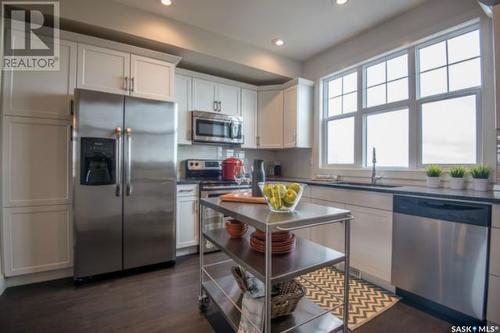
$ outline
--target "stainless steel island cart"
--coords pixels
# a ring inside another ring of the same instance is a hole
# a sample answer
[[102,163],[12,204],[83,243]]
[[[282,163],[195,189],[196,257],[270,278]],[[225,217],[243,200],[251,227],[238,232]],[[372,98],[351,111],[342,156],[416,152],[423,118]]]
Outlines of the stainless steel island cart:
[[[229,258],[208,263],[204,255],[203,247],[200,247],[200,290],[199,303],[201,311],[207,308],[210,299],[216,305],[230,325],[236,330],[242,317],[242,294],[229,270],[234,263],[242,267],[264,283],[265,293],[263,304],[264,320],[262,327],[251,323],[257,331],[269,333],[284,332],[347,332],[348,317],[350,226],[352,218],[350,211],[304,202],[299,204],[295,212],[283,214],[271,212],[266,205],[228,202],[222,202],[218,197],[200,200],[201,206],[214,210],[249,225],[266,233],[266,240],[272,239],[272,231],[292,231],[335,223],[345,223],[345,254],[297,236],[295,251],[285,255],[272,255],[271,242],[266,241],[266,254],[260,254],[251,249],[248,234],[240,239],[231,239],[224,228],[212,229],[206,228],[204,209],[200,209],[200,245],[206,239],[211,242]],[[343,306],[343,319],[338,318],[331,313],[332,309],[324,309],[305,297],[301,300],[292,314],[283,318],[271,319],[271,296],[273,284],[289,280],[330,265],[345,263],[343,297],[335,307]]]

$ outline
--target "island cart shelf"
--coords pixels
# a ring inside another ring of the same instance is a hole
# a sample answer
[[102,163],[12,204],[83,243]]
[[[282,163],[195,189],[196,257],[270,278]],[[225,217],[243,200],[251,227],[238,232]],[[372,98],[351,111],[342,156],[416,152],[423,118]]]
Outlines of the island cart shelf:
[[[223,202],[216,198],[209,198],[200,200],[201,208],[209,208],[247,224],[266,233],[266,239],[271,239],[272,231],[292,231],[335,223],[345,223],[345,254],[302,238],[297,237],[294,251],[285,255],[271,255],[271,242],[266,242],[266,254],[260,254],[251,249],[249,235],[239,239],[231,239],[224,228],[207,228],[205,209],[200,209],[200,245],[207,239],[223,252],[229,259],[205,263],[203,246],[200,247],[200,295],[199,299],[200,309],[205,310],[210,298],[236,332],[243,314],[242,309],[242,299],[243,295],[231,273],[231,266],[239,265],[262,281],[265,286],[265,294],[263,302],[264,315],[262,328],[252,324],[257,331],[266,332],[330,332],[347,331],[349,284],[349,261],[350,223],[352,219],[350,211],[308,203],[301,203],[295,212],[286,214],[272,213],[266,205]],[[294,312],[290,315],[271,320],[271,291],[273,284],[292,279],[321,268],[344,262],[345,267],[343,296],[336,307],[343,306],[343,319],[337,318],[331,313],[331,309],[324,309],[305,297],[301,299]]]
[[[204,310],[211,299],[231,326],[237,331],[242,315],[242,294],[229,268],[234,265],[239,265],[263,282],[265,286],[265,294],[263,304],[264,313],[263,330],[252,323],[257,331],[276,333],[281,332],[330,332],[347,331],[348,314],[350,226],[352,218],[350,211],[305,202],[300,204],[295,212],[283,214],[271,212],[266,205],[223,202],[216,198],[210,198],[199,201],[201,206],[209,208],[247,224],[266,233],[266,239],[269,240],[273,231],[292,231],[335,223],[345,223],[345,254],[297,236],[295,250],[285,255],[271,255],[271,242],[266,242],[266,251],[263,255],[251,249],[249,234],[239,239],[231,239],[223,228],[209,229],[206,223],[209,218],[205,218],[204,209],[200,209],[200,245],[207,239],[223,252],[230,259],[205,264],[203,246],[200,247],[200,309]],[[333,265],[344,262],[344,292],[336,307],[343,306],[343,319],[337,318],[331,313],[331,309],[324,309],[305,297],[301,299],[296,309],[291,315],[271,320],[271,293],[273,284],[292,279],[321,268]]]

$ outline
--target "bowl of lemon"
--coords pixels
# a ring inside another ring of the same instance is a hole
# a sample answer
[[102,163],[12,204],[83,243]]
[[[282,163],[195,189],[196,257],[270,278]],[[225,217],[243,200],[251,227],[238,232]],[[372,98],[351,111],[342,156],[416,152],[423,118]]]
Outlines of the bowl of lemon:
[[270,182],[267,182],[259,184],[261,190],[270,210],[274,212],[285,213],[293,212],[294,211],[302,196],[304,189],[306,185],[297,183]]

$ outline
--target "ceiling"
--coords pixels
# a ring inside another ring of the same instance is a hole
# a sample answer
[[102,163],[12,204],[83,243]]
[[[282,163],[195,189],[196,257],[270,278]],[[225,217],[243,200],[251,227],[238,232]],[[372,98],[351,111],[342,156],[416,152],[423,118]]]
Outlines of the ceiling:
[[[169,7],[161,5],[160,0],[113,0],[121,3],[186,23],[221,35],[266,49],[278,54],[297,60],[303,61],[320,52],[388,19],[427,1],[428,0],[350,0],[346,5],[340,6],[335,4],[335,0],[172,0],[173,4]],[[282,38],[286,44],[281,47],[276,47],[271,41],[275,38]]]

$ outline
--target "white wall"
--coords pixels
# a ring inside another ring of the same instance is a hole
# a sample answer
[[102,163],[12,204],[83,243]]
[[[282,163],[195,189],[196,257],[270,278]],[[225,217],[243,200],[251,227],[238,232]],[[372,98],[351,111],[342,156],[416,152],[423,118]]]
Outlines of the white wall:
[[193,58],[201,54],[209,58],[226,60],[229,64],[234,63],[291,78],[299,76],[302,70],[302,64],[297,61],[275,54],[267,50],[213,33],[184,23],[136,9],[113,1],[91,0],[60,0],[61,17],[65,19],[86,24],[99,28],[103,28],[171,46],[173,49],[180,50],[182,56],[182,51],[191,51],[184,56],[193,55]]
[[[494,86],[492,50],[491,21],[486,15],[475,0],[433,0],[425,3],[408,12],[402,14],[327,50],[306,61],[304,65],[304,77],[316,81],[316,87],[321,87],[321,78],[328,75],[394,50],[403,48],[408,45],[476,18],[481,18],[483,57],[484,68],[483,108],[482,130],[483,134],[483,144],[482,151],[484,163],[494,166],[496,162],[496,133],[494,125]],[[370,170],[335,170],[321,169],[319,163],[319,134],[315,138],[314,147],[312,155],[313,174],[320,173],[329,173],[358,178],[365,178],[369,176]],[[423,182],[425,176],[422,170],[411,172],[406,171],[398,172],[387,172],[383,173],[384,178],[396,182],[418,184]],[[316,89],[315,108],[315,134],[320,132],[320,89]]]

